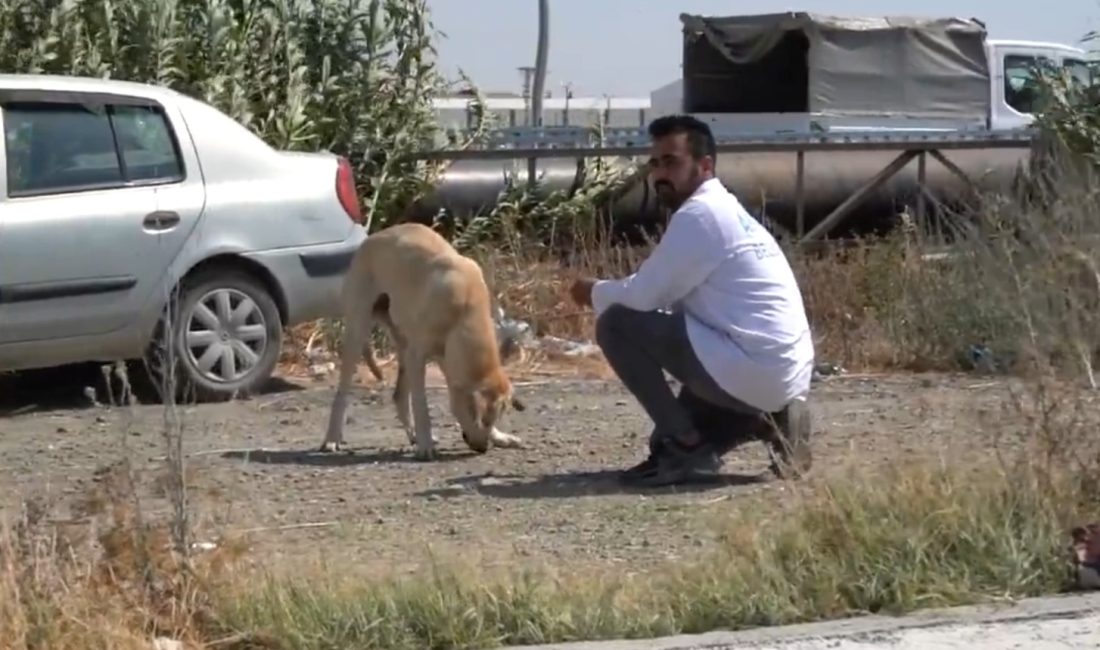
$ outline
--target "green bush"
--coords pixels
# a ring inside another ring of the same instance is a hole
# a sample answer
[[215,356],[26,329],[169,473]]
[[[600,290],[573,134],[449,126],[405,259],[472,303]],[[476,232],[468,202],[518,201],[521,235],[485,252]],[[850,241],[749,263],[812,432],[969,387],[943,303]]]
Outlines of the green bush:
[[91,76],[160,84],[209,102],[278,148],[296,150],[326,149],[351,158],[357,167],[357,181],[375,228],[385,225],[431,183],[435,169],[426,164],[399,160],[401,155],[428,145],[440,137],[430,100],[447,86],[434,63],[433,29],[424,0],[0,0],[0,71]]

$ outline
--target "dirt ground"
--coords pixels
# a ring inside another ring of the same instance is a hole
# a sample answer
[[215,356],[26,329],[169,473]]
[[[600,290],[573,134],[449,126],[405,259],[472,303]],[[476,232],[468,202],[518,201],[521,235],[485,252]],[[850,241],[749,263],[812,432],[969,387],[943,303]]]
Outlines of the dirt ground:
[[[751,499],[774,504],[788,489],[782,482],[758,479],[768,466],[763,445],[754,442],[734,452],[726,461],[727,482],[706,488],[626,491],[615,483],[613,472],[641,459],[650,426],[642,411],[616,382],[599,379],[513,375],[528,411],[510,413],[502,428],[521,436],[528,446],[522,450],[494,450],[482,457],[466,451],[446,409],[439,376],[429,377],[433,422],[445,455],[434,464],[414,461],[389,401],[390,385],[367,380],[357,388],[345,434],[353,453],[334,455],[314,453],[322,439],[332,392],[332,380],[292,379],[266,395],[230,403],[182,407],[197,541],[213,540],[223,533],[247,533],[254,552],[272,565],[313,556],[351,560],[357,570],[412,571],[423,561],[427,544],[442,552],[474,549],[488,559],[522,558],[554,565],[641,565],[695,555],[721,532],[722,510]],[[4,517],[18,516],[21,501],[31,496],[54,502],[53,518],[72,517],[70,505],[88,491],[94,471],[128,453],[142,471],[144,510],[165,517],[171,509],[157,486],[162,473],[164,408],[157,406],[114,408],[92,405],[84,388],[97,382],[97,371],[27,380],[7,379],[0,383],[0,511]],[[990,444],[977,420],[983,411],[1000,412],[1004,386],[978,376],[838,376],[815,385],[815,474],[849,470],[851,463],[889,465],[925,455],[959,456]]]

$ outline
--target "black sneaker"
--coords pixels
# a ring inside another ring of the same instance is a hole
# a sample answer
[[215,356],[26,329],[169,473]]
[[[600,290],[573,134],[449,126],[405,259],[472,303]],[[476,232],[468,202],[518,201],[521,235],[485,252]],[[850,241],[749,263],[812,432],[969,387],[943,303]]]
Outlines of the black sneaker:
[[622,471],[619,479],[625,482],[629,482],[639,477],[648,475],[656,471],[658,462],[658,457],[662,443],[662,439],[656,435],[656,431],[650,435],[648,447],[648,456],[640,462]]
[[797,478],[809,471],[813,462],[810,440],[812,429],[809,400],[795,400],[782,410],[768,416],[769,425],[763,439],[769,445],[769,454],[772,460],[770,468],[773,474],[782,479],[790,479]]
[[629,467],[619,474],[619,481],[626,483],[633,481],[642,476],[647,476],[657,471],[657,457],[661,452],[662,438],[658,436],[656,428],[649,435],[649,454],[646,459],[635,465]]
[[710,444],[704,442],[689,448],[674,440],[667,440],[660,448],[658,452],[636,467],[645,467],[645,471],[640,471],[624,476],[623,481],[631,485],[649,487],[662,487],[681,484],[715,481],[719,476],[722,462]]
[[658,458],[652,451],[645,459],[635,465],[621,471],[620,475],[620,479],[626,482],[629,482],[643,476],[656,472],[658,465]]

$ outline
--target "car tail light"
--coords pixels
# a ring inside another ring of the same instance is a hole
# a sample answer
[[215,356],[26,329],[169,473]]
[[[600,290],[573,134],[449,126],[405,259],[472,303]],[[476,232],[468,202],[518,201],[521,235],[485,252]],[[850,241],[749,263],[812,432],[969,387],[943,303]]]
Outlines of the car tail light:
[[347,158],[339,157],[336,179],[336,190],[339,201],[350,219],[357,223],[362,224],[363,218],[359,198],[355,185],[353,169]]

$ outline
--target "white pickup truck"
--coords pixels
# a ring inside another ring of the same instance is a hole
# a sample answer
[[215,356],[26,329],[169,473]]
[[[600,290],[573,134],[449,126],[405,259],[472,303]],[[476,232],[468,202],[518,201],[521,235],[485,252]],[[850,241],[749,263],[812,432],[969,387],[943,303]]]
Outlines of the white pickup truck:
[[984,25],[975,19],[878,17],[844,18],[800,13],[724,17],[681,15],[684,28],[683,77],[650,93],[652,115],[687,112],[709,121],[717,134],[747,136],[787,133],[894,131],[1005,131],[1030,125],[1036,101],[1032,71],[1037,64],[1066,69],[1077,81],[1090,82],[1089,58],[1083,49],[1064,44],[1022,40],[987,39]]

